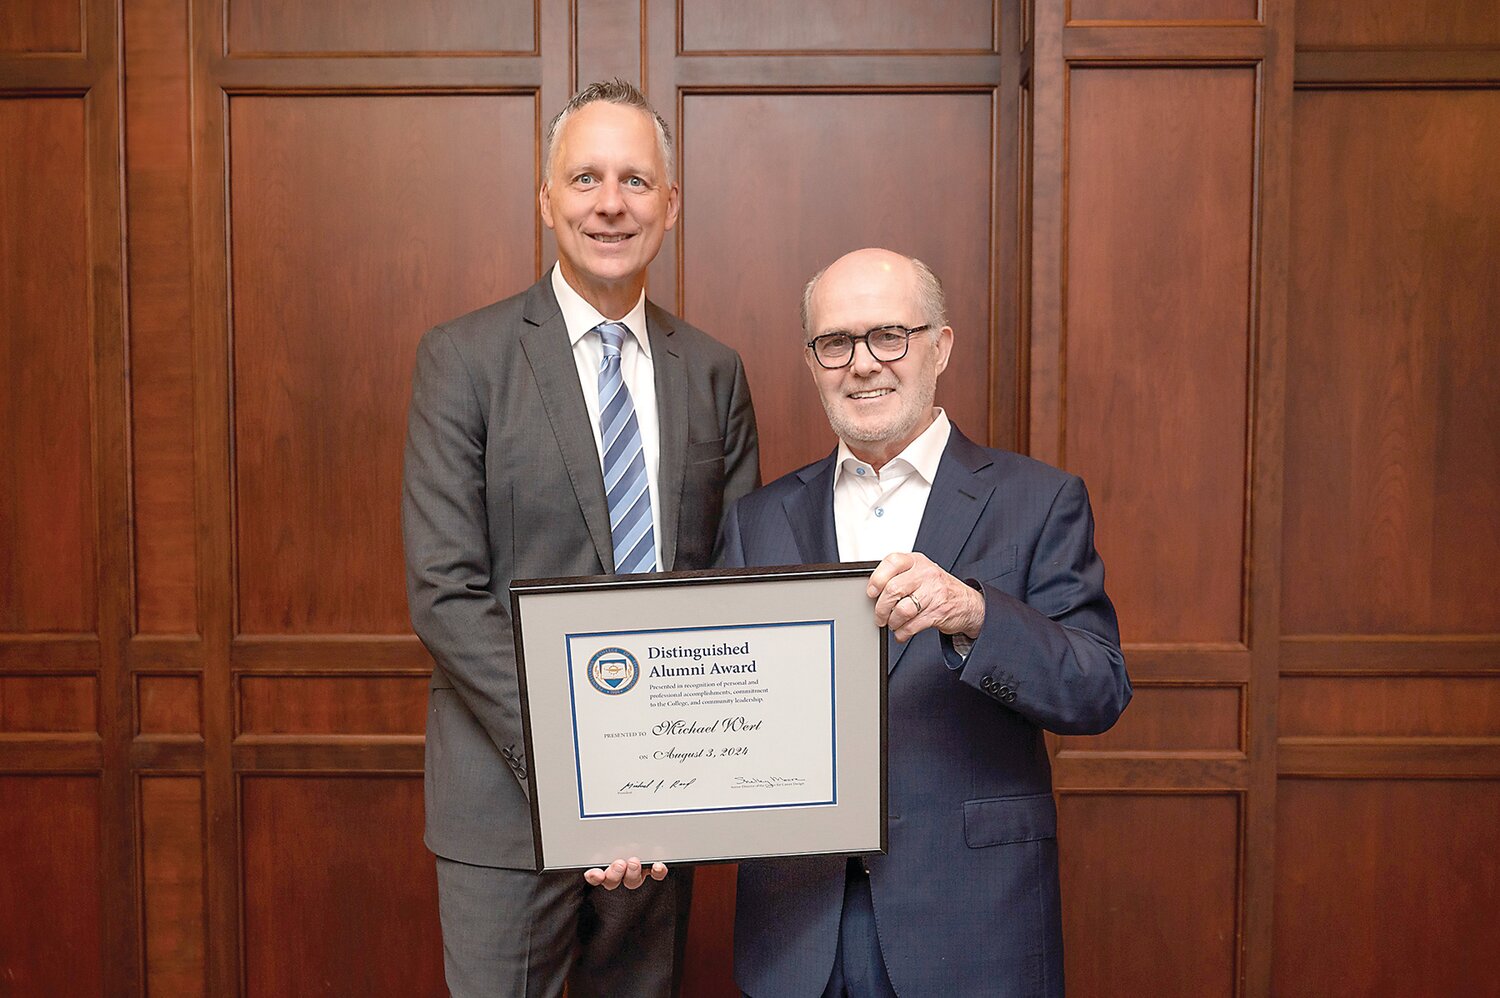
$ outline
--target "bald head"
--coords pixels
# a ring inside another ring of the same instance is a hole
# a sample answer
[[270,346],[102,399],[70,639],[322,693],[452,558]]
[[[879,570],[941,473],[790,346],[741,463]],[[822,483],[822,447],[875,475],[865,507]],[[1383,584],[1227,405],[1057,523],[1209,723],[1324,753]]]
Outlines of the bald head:
[[845,282],[899,289],[913,297],[924,324],[932,326],[934,331],[947,325],[945,295],[940,281],[927,265],[918,259],[880,248],[865,248],[848,253],[813,276],[804,287],[801,305],[802,327],[808,339],[818,334],[813,328],[815,299],[820,285],[831,275],[840,285]]

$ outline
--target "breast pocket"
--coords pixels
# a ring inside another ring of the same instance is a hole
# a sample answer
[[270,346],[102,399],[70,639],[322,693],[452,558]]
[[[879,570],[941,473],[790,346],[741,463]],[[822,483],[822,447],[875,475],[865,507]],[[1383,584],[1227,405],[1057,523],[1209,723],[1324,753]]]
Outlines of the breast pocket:
[[1000,579],[1016,571],[1019,564],[1017,545],[1006,545],[995,551],[990,552],[966,566],[956,573],[959,577],[975,579],[984,583],[995,583]]

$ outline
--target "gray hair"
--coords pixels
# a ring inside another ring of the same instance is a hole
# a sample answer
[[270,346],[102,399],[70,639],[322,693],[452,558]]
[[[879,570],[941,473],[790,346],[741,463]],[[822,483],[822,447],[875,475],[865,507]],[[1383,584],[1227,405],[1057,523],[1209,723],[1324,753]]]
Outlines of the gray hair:
[[[948,325],[945,294],[941,281],[925,263],[914,257],[903,257],[911,264],[916,278],[918,303],[925,323],[931,326],[931,334],[935,338],[941,328]],[[808,281],[804,288],[801,303],[801,319],[804,335],[811,336],[813,332],[810,325],[812,300],[816,287],[828,268],[825,266]]]
[[568,118],[575,112],[591,103],[602,102],[636,109],[648,115],[653,121],[668,183],[673,179],[673,142],[668,125],[639,89],[629,82],[618,78],[593,83],[576,93],[548,124],[545,130],[545,176],[550,176],[556,151],[556,140]]

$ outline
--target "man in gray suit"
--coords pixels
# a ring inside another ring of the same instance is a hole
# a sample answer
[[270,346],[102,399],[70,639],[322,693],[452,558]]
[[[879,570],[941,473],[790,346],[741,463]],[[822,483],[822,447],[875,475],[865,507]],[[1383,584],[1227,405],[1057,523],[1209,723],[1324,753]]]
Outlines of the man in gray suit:
[[692,881],[624,862],[589,876],[535,873],[508,586],[514,580],[706,567],[724,507],[759,484],[756,427],[742,365],[736,353],[644,299],[646,270],[678,216],[678,195],[667,126],[633,86],[615,80],[582,90],[550,124],[539,210],[558,241],[559,265],[527,291],[429,330],[419,346],[405,456],[403,519],[410,608],[415,629],[435,660],[428,709],[426,769],[426,843],[436,856],[447,982],[453,995],[557,996],[567,979],[571,996],[668,995]]

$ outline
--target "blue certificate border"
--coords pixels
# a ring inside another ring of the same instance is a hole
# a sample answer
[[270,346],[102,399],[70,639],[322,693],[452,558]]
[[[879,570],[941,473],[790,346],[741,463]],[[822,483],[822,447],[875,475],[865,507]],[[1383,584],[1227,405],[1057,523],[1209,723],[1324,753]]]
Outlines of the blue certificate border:
[[[575,763],[575,784],[577,788],[579,817],[583,819],[742,811],[748,811],[836,805],[838,798],[837,769],[837,720],[835,627],[832,619],[783,622],[579,632],[570,632],[563,635],[567,665],[567,679]],[[828,630],[831,727],[831,798],[823,801],[807,801],[783,804],[747,805],[725,807],[590,813],[585,810],[583,799],[572,641],[576,638],[590,638],[699,632],[815,626],[826,626]]]

